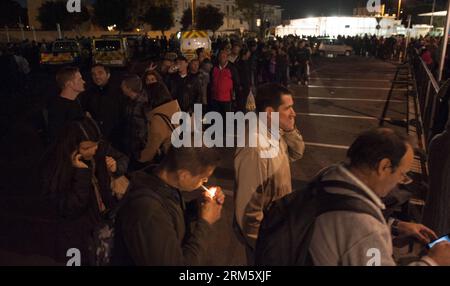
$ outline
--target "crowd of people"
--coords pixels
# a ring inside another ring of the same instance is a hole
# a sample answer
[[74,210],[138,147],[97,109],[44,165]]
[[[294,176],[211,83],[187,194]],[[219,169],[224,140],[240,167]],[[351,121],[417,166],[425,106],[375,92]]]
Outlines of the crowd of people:
[[[419,54],[422,59],[436,79],[438,78],[438,73],[440,65],[441,49],[441,43],[442,37],[441,39],[432,37],[424,37],[426,38],[421,38],[413,40],[410,47],[415,49]],[[448,54],[447,55],[444,62],[443,73],[443,80],[447,80],[450,76],[449,59]]]
[[[106,65],[96,64],[89,67],[90,79],[84,78],[78,67],[63,67],[55,74],[59,93],[51,98],[46,109],[48,116],[47,133],[48,149],[40,165],[43,192],[58,216],[64,220],[64,225],[57,233],[61,256],[56,259],[64,259],[68,248],[79,248],[83,256],[83,265],[204,265],[206,251],[205,242],[211,231],[211,226],[218,221],[226,198],[219,186],[213,195],[208,190],[190,204],[185,203],[182,193],[202,189],[220,162],[220,156],[215,148],[173,148],[170,138],[177,126],[171,122],[172,116],[179,111],[193,113],[195,104],[202,104],[204,112],[215,111],[224,116],[228,112],[256,112],[257,116],[269,116],[278,111],[280,134],[279,145],[273,141],[270,124],[261,127],[270,130],[266,135],[257,134],[259,140],[279,147],[278,153],[270,158],[261,157],[267,146],[237,148],[234,159],[235,181],[235,212],[236,234],[245,246],[249,265],[270,265],[272,260],[263,258],[281,256],[278,246],[267,246],[271,236],[277,236],[277,228],[267,232],[272,207],[286,198],[286,205],[300,215],[291,216],[300,221],[303,213],[296,206],[302,203],[293,191],[290,163],[302,159],[306,151],[304,139],[297,125],[293,93],[287,88],[292,82],[308,85],[314,40],[292,36],[265,43],[252,40],[232,41],[222,38],[216,39],[211,55],[205,49],[197,49],[195,58],[190,60],[180,54],[174,59],[164,52],[160,60],[152,61],[142,69],[134,69],[117,79]],[[367,250],[375,248],[381,252],[381,265],[394,265],[393,244],[401,244],[405,238],[412,237],[424,244],[439,238],[434,231],[423,225],[383,216],[385,206],[382,199],[399,184],[407,184],[411,181],[407,173],[411,170],[414,157],[413,146],[404,136],[389,129],[376,129],[362,133],[348,150],[348,163],[334,165],[321,172],[315,180],[318,184],[308,189],[318,200],[317,209],[313,209],[315,225],[309,240],[286,244],[293,250],[303,247],[309,255],[308,263],[295,258],[286,264],[339,265],[367,265]],[[351,46],[357,55],[393,59],[403,57],[405,39],[366,37],[340,38]],[[442,242],[412,265],[450,265],[450,244]],[[345,201],[346,207],[337,203],[322,211],[321,204]],[[248,101],[252,96],[255,108],[249,108]],[[15,58],[17,65],[23,60]],[[327,185],[332,180],[336,185]]]

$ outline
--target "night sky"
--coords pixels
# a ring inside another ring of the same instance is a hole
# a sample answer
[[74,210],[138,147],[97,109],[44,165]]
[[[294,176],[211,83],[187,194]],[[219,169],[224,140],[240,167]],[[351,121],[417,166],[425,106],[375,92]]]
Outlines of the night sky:
[[282,0],[277,2],[281,4],[285,10],[284,14],[284,18],[297,18],[311,16],[319,16],[323,15],[326,16],[339,15],[339,11],[341,15],[351,15],[355,6],[358,1],[354,0]]
[[[325,15],[323,16],[344,15],[351,15],[358,2],[366,4],[367,0],[268,0],[268,1],[282,6],[284,10],[283,18],[287,19],[291,18],[292,19],[310,16],[318,16]],[[398,0],[382,0],[381,3],[387,3],[396,7],[397,6],[391,3],[397,3]],[[414,2],[432,2],[432,0],[423,0],[419,1],[415,0],[409,0],[409,3]],[[26,5],[26,0],[15,0],[24,6]],[[447,2],[443,0],[437,0],[438,4],[442,4],[439,2]],[[409,4],[406,0],[404,5]],[[91,0],[82,0],[85,1],[93,1]]]
[[[340,6],[342,14],[351,14],[354,7],[356,1],[352,0],[280,0],[276,0],[278,1],[273,1],[274,3],[281,4],[285,10],[285,18],[293,17],[292,18],[307,16],[310,15],[314,15],[319,16],[322,14],[327,15],[338,14]],[[26,4],[26,0],[15,0],[23,6],[27,5]]]

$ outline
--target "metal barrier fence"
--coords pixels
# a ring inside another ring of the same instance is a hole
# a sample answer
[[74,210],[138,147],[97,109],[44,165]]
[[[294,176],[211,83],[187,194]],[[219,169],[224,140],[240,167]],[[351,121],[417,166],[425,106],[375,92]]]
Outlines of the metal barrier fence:
[[417,97],[422,124],[421,128],[425,138],[425,144],[427,148],[431,139],[436,135],[444,131],[448,116],[448,94],[450,82],[450,79],[440,84],[436,80],[430,69],[422,59],[416,49],[410,49],[409,54],[409,61],[412,69],[415,88],[417,92]]

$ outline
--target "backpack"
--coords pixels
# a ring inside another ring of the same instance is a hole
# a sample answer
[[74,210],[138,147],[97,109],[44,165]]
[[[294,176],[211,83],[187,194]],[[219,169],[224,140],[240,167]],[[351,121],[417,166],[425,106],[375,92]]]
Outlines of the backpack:
[[[138,170],[138,171],[147,172],[151,171],[154,168],[160,165],[165,155],[166,155],[164,151],[164,146],[162,145],[159,149],[150,163],[148,163],[143,167]],[[161,113],[156,113],[152,116],[156,117],[160,117],[170,130],[171,130],[173,133],[176,129],[178,127],[171,123],[171,119],[166,115]]]
[[365,197],[368,197],[361,189],[349,183],[342,181],[320,181],[320,179],[315,179],[304,189],[291,194],[275,202],[269,209],[264,212],[264,218],[261,224],[255,250],[255,265],[260,266],[313,266],[312,260],[309,254],[309,248],[313,234],[315,221],[318,216],[325,213],[335,211],[348,211],[368,214],[380,221],[382,221],[376,211],[371,208],[362,200],[343,195],[326,193],[323,189],[332,187],[352,190]]
[[89,261],[92,266],[110,266],[118,263],[115,261],[116,249],[117,243],[121,235],[120,230],[117,231],[116,217],[124,205],[132,201],[145,197],[150,197],[155,199],[161,203],[167,209],[166,203],[160,195],[155,192],[148,192],[146,188],[139,188],[134,190],[134,193],[140,193],[130,198],[128,191],[115,208],[109,211],[105,216],[102,223],[97,226],[93,231],[90,240],[89,248],[90,256]]
[[[177,127],[171,123],[171,119],[166,115],[161,113],[155,113],[154,116],[159,117],[160,117],[167,126],[173,133]],[[153,166],[156,164],[160,164],[165,155],[166,155],[164,151],[164,146],[161,146],[160,149],[154,159],[152,160]]]
[[[155,181],[146,181],[145,186],[133,184],[134,180],[132,180],[132,190],[133,196],[129,195],[130,192],[122,199],[120,207],[116,208],[114,214],[114,235],[111,241],[110,240],[112,246],[108,254],[108,266],[134,266],[135,263],[129,254],[128,247],[124,239],[124,234],[122,226],[122,222],[120,219],[120,212],[128,210],[124,206],[134,201],[145,198],[151,198],[154,200],[159,202],[164,209],[168,209],[171,207],[158,191],[150,189],[156,185]],[[148,176],[148,174],[142,171],[133,172],[133,177],[135,178],[143,175]],[[172,218],[172,222],[175,226],[176,221]]]

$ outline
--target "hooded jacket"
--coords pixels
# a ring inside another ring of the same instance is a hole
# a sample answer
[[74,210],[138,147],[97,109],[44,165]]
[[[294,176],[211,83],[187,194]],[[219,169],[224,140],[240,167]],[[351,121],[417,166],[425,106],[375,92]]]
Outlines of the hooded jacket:
[[190,231],[188,225],[190,225],[186,218],[186,206],[179,190],[168,185],[154,174],[149,175],[138,171],[130,177],[132,186],[124,204],[118,213],[116,227],[117,232],[116,241],[115,260],[122,264],[142,266],[195,266],[204,265],[205,261],[207,240],[211,229],[210,225],[203,219],[199,219],[192,225]]
[[[380,266],[395,266],[396,263],[393,258],[393,251],[392,238],[389,225],[384,218],[382,211],[385,207],[381,199],[367,186],[355,176],[342,164],[328,168],[323,174],[322,179],[324,181],[334,180],[343,181],[358,186],[365,194],[365,196],[358,194],[354,191],[345,189],[335,188],[325,188],[325,192],[348,196],[359,199],[366,203],[368,208],[373,209],[378,215],[378,219],[368,214],[345,211],[335,211],[325,213],[317,217],[313,234],[309,250],[314,265],[319,266],[372,266],[374,255],[379,254],[380,261]],[[410,264],[420,266],[435,265],[434,261],[427,257],[420,261]]]

